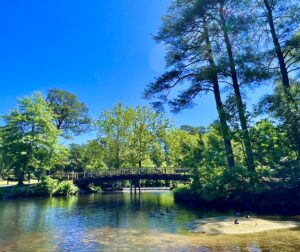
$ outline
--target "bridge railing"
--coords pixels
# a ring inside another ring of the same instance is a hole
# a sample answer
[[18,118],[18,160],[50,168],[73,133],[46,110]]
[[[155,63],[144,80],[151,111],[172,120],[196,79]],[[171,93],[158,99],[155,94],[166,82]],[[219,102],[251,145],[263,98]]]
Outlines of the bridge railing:
[[101,171],[93,172],[82,172],[62,173],[61,175],[61,179],[74,180],[89,178],[110,177],[116,176],[135,175],[163,175],[161,174],[170,175],[174,174],[181,175],[189,175],[190,173],[190,169],[186,168],[161,167],[141,168],[133,167],[131,168],[127,168],[109,169]]

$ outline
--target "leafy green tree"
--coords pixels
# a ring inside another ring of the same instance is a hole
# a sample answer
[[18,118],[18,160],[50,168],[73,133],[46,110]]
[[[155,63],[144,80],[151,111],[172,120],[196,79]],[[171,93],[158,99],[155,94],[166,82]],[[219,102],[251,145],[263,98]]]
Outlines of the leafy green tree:
[[152,151],[156,148],[156,151],[158,151],[159,144],[163,145],[162,141],[166,134],[166,129],[168,126],[168,121],[164,119],[162,114],[156,113],[147,107],[146,106],[142,107],[138,106],[134,111],[134,115],[132,119],[132,130],[129,138],[128,145],[129,156],[130,155],[133,162],[132,166],[138,165],[138,167],[142,167],[143,162],[150,157]]
[[145,165],[161,164],[164,162],[163,150],[164,144],[164,140],[166,133],[166,129],[168,126],[168,121],[164,118],[162,114],[156,113],[147,107],[125,108],[119,103],[110,111],[103,111],[100,118],[96,123],[99,130],[99,140],[103,146],[105,154],[104,162],[109,167],[119,168],[127,166],[136,167],[134,166],[141,167]]
[[149,149],[149,158],[156,167],[162,167],[167,166],[166,148],[167,148],[166,145],[165,140],[166,138],[164,137],[163,141],[156,141],[152,143]]
[[89,141],[85,144],[80,145],[78,144],[74,144],[74,143],[70,145],[69,158],[69,163],[67,166],[67,171],[83,172],[86,171],[92,172],[93,171],[98,171],[106,168],[106,166],[104,162],[104,156],[105,152],[104,150],[104,146],[99,143],[98,140],[93,140]]
[[[260,114],[267,113],[273,116],[287,133],[287,137],[289,140],[289,144],[295,147],[296,155],[291,154],[290,157],[292,158],[298,155],[299,160],[299,148],[300,142],[295,142],[295,135],[300,135],[300,128],[295,128],[295,125],[299,124],[298,117],[292,115],[294,114],[289,113],[291,107],[289,102],[285,98],[285,94],[284,89],[281,85],[277,85],[275,89],[273,94],[264,96],[258,104]],[[300,87],[299,83],[295,81],[290,87],[289,90],[297,106],[300,107]]]
[[78,135],[85,132],[90,128],[91,120],[88,114],[88,109],[84,103],[78,101],[77,97],[74,94],[55,88],[48,90],[46,100],[49,104],[55,115],[54,121],[56,125],[57,129],[61,130],[63,136],[68,137],[72,135]]
[[173,129],[168,133],[167,138],[168,154],[170,162],[173,167],[181,167],[192,168],[200,166],[200,158],[198,159],[196,154],[199,148],[200,136],[199,134],[191,134],[186,131],[175,129]]
[[119,168],[125,164],[126,160],[126,147],[128,143],[131,131],[132,123],[134,116],[134,110],[131,108],[125,108],[120,102],[110,111],[106,110],[101,113],[100,119],[96,122],[96,126],[98,129],[98,136],[100,140],[105,146],[105,162],[108,167]]
[[206,127],[202,126],[192,127],[194,126],[186,125],[182,125],[181,127],[180,125],[180,130],[183,130],[189,132],[191,134],[205,134],[207,131]]
[[205,160],[205,167],[206,167],[210,170],[221,168],[225,167],[225,160],[226,153],[225,155],[224,149],[222,145],[222,138],[220,133],[220,129],[215,125],[211,124],[213,125],[210,125],[209,130],[204,136],[203,134],[203,140],[205,148],[205,154],[204,152]]
[[254,153],[256,158],[257,166],[262,169],[266,169],[273,172],[279,169],[280,165],[284,159],[289,158],[290,145],[287,137],[285,132],[281,127],[277,127],[268,120],[264,119],[259,121],[250,129],[250,133],[252,137],[253,141],[253,145]]
[[83,154],[81,158],[81,162],[83,167],[85,171],[97,171],[102,170],[106,168],[106,166],[104,162],[104,155],[105,153],[103,145],[102,145],[96,140],[92,140],[85,144],[83,150]]
[[[52,156],[50,164],[51,164],[51,167],[50,174],[57,175],[64,172],[66,169],[66,168],[70,166],[70,158],[69,160],[70,154],[70,150],[68,147],[61,145],[59,145],[55,151],[55,155]],[[41,177],[40,170],[39,170],[35,172],[35,176],[37,177]]]
[[84,171],[84,167],[82,163],[83,158],[84,154],[84,145],[81,145],[72,143],[69,147],[69,155],[68,160],[69,158],[69,163],[67,167],[66,166],[67,171],[83,172]]
[[35,93],[32,97],[26,97],[23,99],[19,99],[17,108],[4,117],[5,125],[1,128],[2,140],[2,151],[3,159],[7,166],[12,168],[16,177],[18,178],[19,184],[22,184],[25,178],[25,175],[39,171],[38,174],[44,174],[46,170],[51,169],[52,165],[53,156],[56,155],[56,151],[59,147],[58,142],[58,137],[60,132],[53,123],[55,116],[44,99],[39,93]]

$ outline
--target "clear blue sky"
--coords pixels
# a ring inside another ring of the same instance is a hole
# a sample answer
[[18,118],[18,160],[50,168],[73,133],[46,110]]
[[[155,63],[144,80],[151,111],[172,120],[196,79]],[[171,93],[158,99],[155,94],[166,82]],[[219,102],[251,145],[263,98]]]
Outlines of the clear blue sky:
[[[97,118],[101,110],[113,107],[119,101],[129,106],[147,104],[141,95],[146,84],[150,82],[163,71],[164,63],[164,53],[163,48],[155,43],[152,38],[160,24],[160,18],[164,14],[169,2],[165,0],[92,0],[85,1],[79,0],[29,0],[23,1],[12,0],[0,2],[0,84],[1,88],[0,97],[0,114],[5,114],[16,105],[16,98],[31,94],[35,90],[45,91],[50,88],[55,87],[73,92],[89,107],[92,118]],[[216,118],[216,112],[214,102],[211,96],[202,97],[195,108],[183,111],[180,115],[169,115],[176,125],[188,124],[206,126]],[[258,97],[251,93],[247,95],[255,102]],[[81,142],[91,137],[91,135],[81,137],[77,141]]]

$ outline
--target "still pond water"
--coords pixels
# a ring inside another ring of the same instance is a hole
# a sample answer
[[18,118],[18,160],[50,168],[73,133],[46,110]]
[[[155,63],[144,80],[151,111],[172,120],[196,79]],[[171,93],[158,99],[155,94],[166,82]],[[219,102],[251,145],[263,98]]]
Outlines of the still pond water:
[[217,235],[193,234],[188,231],[189,223],[200,218],[227,214],[214,211],[206,211],[184,207],[175,203],[171,192],[145,192],[140,195],[132,196],[128,193],[84,195],[65,198],[33,199],[0,201],[0,251],[6,252],[65,251],[176,251],[300,251],[300,229],[281,230],[245,235]]

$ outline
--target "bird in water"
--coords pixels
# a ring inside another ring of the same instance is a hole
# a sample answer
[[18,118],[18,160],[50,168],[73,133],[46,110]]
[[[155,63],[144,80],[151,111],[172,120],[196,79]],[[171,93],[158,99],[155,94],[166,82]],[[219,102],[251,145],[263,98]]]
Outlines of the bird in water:
[[234,222],[234,224],[239,224],[239,219],[235,219]]

